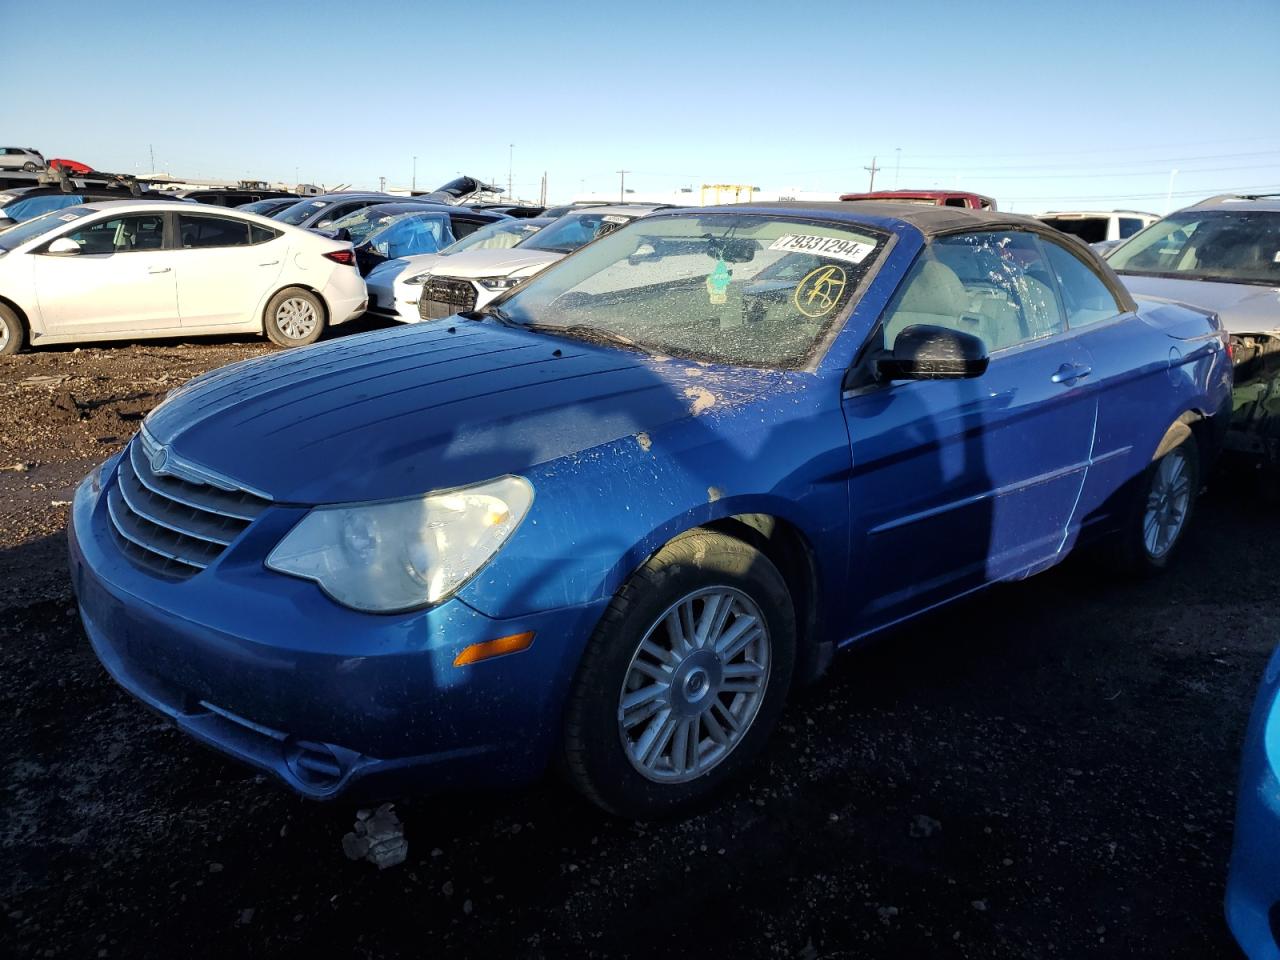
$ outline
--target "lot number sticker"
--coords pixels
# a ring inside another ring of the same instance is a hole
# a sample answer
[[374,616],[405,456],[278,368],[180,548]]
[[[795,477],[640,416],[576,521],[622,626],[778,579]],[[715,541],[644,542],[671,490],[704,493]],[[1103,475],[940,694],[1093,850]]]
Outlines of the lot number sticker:
[[770,250],[807,253],[857,264],[861,263],[874,249],[874,245],[850,240],[813,235],[786,234],[776,239],[770,246]]

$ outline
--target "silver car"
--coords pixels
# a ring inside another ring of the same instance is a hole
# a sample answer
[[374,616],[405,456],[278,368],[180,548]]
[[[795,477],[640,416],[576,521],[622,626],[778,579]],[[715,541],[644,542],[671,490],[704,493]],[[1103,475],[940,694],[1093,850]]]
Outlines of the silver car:
[[1263,462],[1280,475],[1280,226],[1280,195],[1221,195],[1176,212],[1141,231],[1107,254],[1107,261],[1135,296],[1185,303],[1217,314],[1232,341],[1235,387],[1228,448],[1263,457]]
[[13,147],[0,147],[0,169],[19,169],[29,172],[33,172],[43,169],[47,166],[45,159],[41,153],[33,148]]

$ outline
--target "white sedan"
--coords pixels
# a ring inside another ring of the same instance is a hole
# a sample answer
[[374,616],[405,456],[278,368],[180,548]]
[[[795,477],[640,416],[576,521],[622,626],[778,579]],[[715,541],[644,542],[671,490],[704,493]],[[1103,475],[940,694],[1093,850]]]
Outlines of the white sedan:
[[327,326],[340,324],[364,312],[367,294],[350,245],[243,211],[168,201],[106,201],[61,209],[0,233],[0,355],[17,353],[27,341],[36,346],[67,342],[256,332],[285,347],[314,343]]
[[421,254],[388,260],[375,267],[366,278],[370,301],[369,312],[377,316],[408,323],[419,323],[419,297],[429,269],[446,257],[473,250],[508,249],[518,244],[553,222],[553,218],[528,218],[497,221],[479,229],[435,253]]

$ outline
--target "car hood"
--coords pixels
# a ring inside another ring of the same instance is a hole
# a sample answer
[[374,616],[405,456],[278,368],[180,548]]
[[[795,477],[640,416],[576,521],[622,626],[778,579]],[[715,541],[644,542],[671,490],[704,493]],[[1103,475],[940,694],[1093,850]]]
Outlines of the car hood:
[[784,374],[769,371],[697,365],[484,322],[447,320],[338,339],[321,345],[258,358],[204,375],[176,391],[146,419],[145,429],[174,456],[285,503],[314,504],[388,499],[465,485],[508,474],[699,415],[709,415],[776,390]]
[[1213,311],[1218,314],[1224,328],[1231,334],[1261,333],[1280,330],[1280,288],[1248,284],[1121,274],[1120,279],[1134,295],[1170,300]]
[[523,250],[519,247],[467,251],[448,257],[432,269],[433,274],[452,277],[469,278],[504,276],[520,272],[528,268],[541,268],[561,259],[566,255],[557,252],[536,250]]

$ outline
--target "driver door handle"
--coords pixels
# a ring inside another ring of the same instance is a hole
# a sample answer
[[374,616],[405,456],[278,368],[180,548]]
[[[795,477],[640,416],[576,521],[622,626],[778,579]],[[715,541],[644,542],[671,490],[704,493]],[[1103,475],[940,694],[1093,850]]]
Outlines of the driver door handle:
[[1091,367],[1082,364],[1070,363],[1064,363],[1051,378],[1052,383],[1067,385],[1072,385],[1078,380],[1088,376],[1091,372]]
[[152,267],[147,271],[151,274],[161,274],[171,272],[171,267]]
[[279,264],[280,261],[278,259],[258,264],[260,266],[265,267]]

